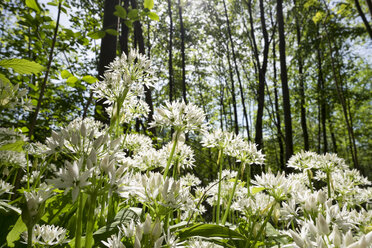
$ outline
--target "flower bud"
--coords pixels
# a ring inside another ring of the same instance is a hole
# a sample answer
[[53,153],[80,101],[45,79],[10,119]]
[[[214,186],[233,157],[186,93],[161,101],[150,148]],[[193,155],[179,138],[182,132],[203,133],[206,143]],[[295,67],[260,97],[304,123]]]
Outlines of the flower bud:
[[324,235],[328,235],[330,232],[328,225],[323,215],[319,213],[316,221],[316,226],[319,233]]

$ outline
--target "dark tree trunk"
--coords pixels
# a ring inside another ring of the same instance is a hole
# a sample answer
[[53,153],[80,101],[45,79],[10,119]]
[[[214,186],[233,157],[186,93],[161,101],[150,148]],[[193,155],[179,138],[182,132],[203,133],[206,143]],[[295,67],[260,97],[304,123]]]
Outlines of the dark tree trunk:
[[226,5],[225,0],[223,0],[224,9],[227,25],[228,30],[228,34],[231,46],[233,60],[238,81],[239,85],[240,93],[242,101],[243,111],[244,118],[246,122],[246,127],[248,139],[250,139],[249,125],[248,121],[248,117],[245,103],[245,99],[239,70],[237,63],[237,61],[234,47],[234,43],[232,39],[231,28]]
[[[372,39],[372,29],[360,5],[359,0],[354,0],[355,5],[359,15],[360,15],[361,18],[371,39]],[[369,8],[370,8],[371,14],[372,16],[372,11],[370,7],[371,3],[368,3],[369,0],[367,0],[367,2]]]
[[283,13],[282,0],[277,0],[277,18],[278,22],[279,40],[280,65],[281,71],[281,77],[283,97],[284,122],[285,124],[285,133],[286,155],[286,162],[293,154],[293,149],[292,126],[291,114],[290,103],[290,98],[288,84],[287,73],[285,47],[284,21]]
[[331,137],[333,148],[333,152],[336,153],[337,153],[337,144],[336,139],[333,128],[332,123],[330,120],[329,118],[328,123],[330,131]]
[[[128,44],[129,30],[128,26],[123,22],[125,21],[121,19],[121,32],[119,37],[119,41],[121,50],[121,52],[124,52],[127,56],[129,51],[128,47]],[[124,5],[123,7],[128,11],[129,4],[129,0],[124,0]]]
[[[99,58],[98,71],[99,78],[103,76],[106,69],[105,67],[111,62],[115,59],[116,55],[117,47],[117,37],[113,35],[107,34],[102,38]],[[114,16],[115,6],[120,2],[117,0],[105,0],[104,7],[103,25],[103,29],[112,29],[117,30],[117,25],[118,17]],[[95,119],[96,119],[108,124],[109,122],[109,118],[105,110],[106,107],[104,103],[106,99],[103,99],[96,102],[95,115]]]
[[168,14],[170,19],[169,36],[168,59],[169,79],[169,100],[172,101],[173,101],[174,84],[173,75],[173,63],[172,59],[173,39],[173,22],[171,4],[171,0],[168,0]]
[[178,0],[179,15],[180,21],[181,42],[181,47],[182,65],[182,93],[183,99],[187,104],[187,97],[186,82],[185,61],[185,33],[183,21],[182,11],[182,7],[180,1],[181,0]]
[[305,106],[306,102],[305,97],[305,86],[303,68],[304,61],[302,51],[302,47],[301,40],[302,36],[300,22],[298,14],[299,9],[297,5],[296,4],[296,0],[293,0],[295,7],[296,11],[295,15],[296,29],[296,35],[298,48],[297,51],[298,51],[296,55],[298,64],[299,78],[300,101],[301,119],[301,125],[303,133],[304,145],[304,150],[307,151],[309,150],[309,139],[307,125],[306,114],[306,110]]
[[280,154],[279,155],[280,163],[280,167],[283,172],[285,170],[284,155],[284,150],[283,139],[282,141],[283,135],[281,129],[281,122],[279,105],[278,92],[277,80],[276,59],[276,49],[275,38],[273,41],[273,63],[274,77],[273,81],[274,87],[275,110],[276,116],[277,136],[277,138],[279,146],[279,150]]
[[320,117],[319,121],[321,124],[322,133],[323,139],[323,153],[326,153],[328,150],[327,136],[326,123],[326,110],[325,89],[325,84],[323,75],[322,62],[322,57],[320,45],[318,42],[317,49],[317,57],[318,77],[318,82],[319,100],[318,98],[319,103]]

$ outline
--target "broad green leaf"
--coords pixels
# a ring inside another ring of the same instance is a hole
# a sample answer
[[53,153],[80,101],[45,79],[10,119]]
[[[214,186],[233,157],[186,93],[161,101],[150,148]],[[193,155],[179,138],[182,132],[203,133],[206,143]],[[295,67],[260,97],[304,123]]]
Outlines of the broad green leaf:
[[106,29],[105,32],[111,35],[116,36],[119,34],[116,30],[112,29]]
[[132,28],[133,27],[133,23],[131,21],[127,20],[125,20],[124,23],[128,28]]
[[71,87],[75,87],[75,83],[79,80],[78,78],[74,76],[70,76],[67,80],[66,82],[68,86],[69,85]]
[[16,73],[25,74],[33,74],[41,72],[44,68],[43,66],[33,61],[31,61],[24,59],[5,59],[0,61],[0,66],[13,69]]
[[116,12],[115,10],[114,15],[119,17],[123,19],[125,19],[127,17],[127,13],[124,7],[120,6],[121,5],[117,5],[115,6]]
[[92,76],[88,75],[86,76],[85,76],[81,79],[84,81],[90,84],[92,84],[98,81],[98,79]]
[[101,30],[97,31],[94,31],[87,34],[90,38],[95,39],[99,39],[103,38],[106,34],[106,32]]
[[264,190],[266,188],[262,187],[254,187],[252,188],[251,189],[251,194],[253,194],[253,195],[258,193]]
[[154,1],[152,0],[144,0],[144,8],[146,8],[150,10],[154,7]]
[[148,16],[150,19],[155,21],[159,21],[159,16],[154,12],[150,12],[149,11]]
[[37,0],[26,0],[26,3],[27,7],[28,7],[34,10],[38,13],[42,12],[41,11],[40,6],[37,2]]
[[62,79],[65,79],[70,77],[73,76],[69,71],[65,70],[63,70],[62,72],[61,70],[61,75]]
[[7,144],[6,144],[0,147],[0,151],[9,151],[22,152],[23,150],[23,146],[25,143],[23,140],[19,140],[13,143]]
[[128,14],[128,18],[132,19],[136,19],[138,16],[138,9],[134,9],[130,10]]
[[20,129],[22,132],[23,133],[27,133],[29,130],[29,128],[25,126]]
[[8,233],[7,238],[6,237],[8,247],[15,247],[14,242],[20,239],[20,235],[25,231],[27,231],[27,227],[26,226],[23,222],[20,216],[10,232]]
[[7,78],[6,77],[4,74],[0,73],[0,80],[4,83],[10,83],[10,80]]
[[117,227],[122,224],[127,223],[138,218],[139,214],[138,213],[137,208],[126,208],[120,210],[115,217],[114,220],[108,223],[103,227],[102,227],[96,231],[93,235],[94,239],[98,242],[100,242],[100,240],[105,240],[113,234],[117,232]]
[[232,239],[245,239],[245,237],[239,233],[225,226],[222,226],[214,224],[196,224],[194,226],[180,230],[179,237],[183,240],[194,236],[209,237],[216,237]]

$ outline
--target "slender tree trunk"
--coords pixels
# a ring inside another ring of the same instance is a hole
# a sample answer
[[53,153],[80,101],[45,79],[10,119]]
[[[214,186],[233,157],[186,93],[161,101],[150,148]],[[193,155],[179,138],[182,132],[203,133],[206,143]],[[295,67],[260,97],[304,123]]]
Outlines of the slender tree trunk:
[[337,153],[337,145],[336,138],[334,132],[334,131],[331,120],[330,119],[332,118],[328,119],[328,123],[330,131],[332,143],[333,145],[333,152],[336,153]]
[[246,127],[247,135],[248,139],[250,139],[250,135],[249,128],[248,118],[245,101],[244,92],[241,80],[239,69],[237,63],[237,61],[234,47],[234,43],[232,39],[231,29],[225,0],[223,0],[224,9],[226,21],[227,23],[228,33],[229,39],[231,46],[232,55],[236,73],[239,85],[241,98],[242,100],[243,112],[244,118],[246,122]]
[[[121,52],[124,52],[127,56],[129,51],[128,47],[129,29],[127,25],[123,22],[125,21],[121,19],[121,32],[119,37],[119,41],[121,50]],[[129,0],[124,0],[124,7],[127,12],[128,10],[129,4]]]
[[[360,15],[361,18],[371,39],[372,39],[372,29],[360,5],[359,0],[354,0],[355,5],[359,15]],[[370,6],[371,5],[372,7],[372,4],[370,3],[368,3],[369,0],[367,0],[367,2],[369,8],[370,8],[371,14],[372,16],[372,12]]]
[[173,101],[174,84],[173,75],[173,65],[172,60],[173,54],[172,56],[173,42],[173,22],[171,4],[171,0],[168,0],[168,13],[170,21],[169,34],[169,44],[168,53],[169,79],[169,100],[172,101]]
[[227,45],[227,58],[228,62],[230,79],[231,83],[231,90],[232,100],[234,115],[234,130],[237,135],[239,133],[239,129],[237,111],[237,106],[235,92],[235,88],[233,76],[233,71],[231,63],[229,47],[228,42]]
[[298,51],[296,55],[298,64],[299,78],[300,99],[301,121],[301,125],[303,133],[304,145],[304,150],[307,151],[309,150],[309,139],[307,125],[305,103],[306,105],[305,96],[305,86],[303,68],[304,61],[303,57],[301,39],[302,35],[301,32],[301,28],[298,14],[299,9],[297,5],[296,4],[296,0],[293,0],[295,6],[296,12],[295,14],[296,32],[297,43],[298,47]]
[[281,122],[279,104],[278,93],[277,78],[276,59],[276,49],[275,38],[273,41],[273,64],[274,76],[273,80],[274,88],[275,110],[276,115],[277,133],[277,138],[279,146],[279,150],[280,154],[279,155],[280,163],[280,167],[283,172],[285,168],[284,157],[284,147],[282,138],[283,136],[281,129]]
[[372,19],[372,0],[366,0],[367,5],[369,10],[369,12],[371,16]]
[[185,33],[183,21],[182,10],[182,4],[181,6],[180,0],[178,0],[178,4],[180,23],[181,41],[181,48],[182,66],[182,93],[183,99],[187,104],[187,98],[186,81],[185,62]]
[[[98,71],[99,78],[103,76],[107,66],[114,60],[116,56],[117,46],[117,37],[113,35],[107,34],[102,38],[99,58]],[[115,6],[120,2],[117,0],[105,0],[104,5],[103,29],[112,29],[117,30],[117,25],[118,17],[114,16]],[[109,123],[109,118],[105,110],[106,106],[105,102],[105,98],[96,102],[95,113],[95,119],[99,120],[104,123]]]
[[[34,112],[31,116],[29,130],[28,136],[32,141],[34,132],[39,111],[40,111],[41,105],[43,98],[50,70],[53,59],[54,51],[55,46],[58,32],[60,18],[61,10],[61,1],[58,5],[57,21],[54,30],[54,34],[53,36],[51,49],[49,55],[48,63],[46,72],[42,83],[40,89],[39,97],[37,103],[37,105]],[[17,189],[19,185],[19,181],[17,177],[17,184],[15,188]],[[21,175],[21,172],[17,174]]]
[[281,77],[283,97],[283,102],[284,118],[285,128],[286,158],[287,162],[293,154],[293,149],[292,126],[291,114],[290,103],[290,97],[288,85],[287,73],[285,47],[284,21],[283,13],[282,0],[277,0],[277,17],[278,21],[279,41],[280,64],[281,72]]

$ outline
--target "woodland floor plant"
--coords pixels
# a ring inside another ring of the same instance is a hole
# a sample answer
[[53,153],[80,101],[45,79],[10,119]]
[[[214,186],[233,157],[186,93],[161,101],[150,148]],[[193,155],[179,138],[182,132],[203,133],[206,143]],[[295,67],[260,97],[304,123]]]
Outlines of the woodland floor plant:
[[[157,138],[157,147],[148,136],[130,131],[129,127],[150,110],[145,100],[145,87],[151,87],[155,81],[150,60],[132,49],[127,56],[123,54],[111,63],[102,81],[92,85],[97,99],[104,99],[108,106],[106,110],[111,118],[109,126],[90,118],[77,118],[67,126],[53,132],[44,144],[29,141],[20,131],[0,127],[0,215],[5,224],[1,226],[1,247],[119,247],[157,247],[340,247],[372,247],[372,192],[371,183],[356,170],[350,169],[341,158],[334,154],[321,155],[311,152],[300,152],[289,160],[287,166],[295,169],[296,173],[273,172],[269,169],[251,179],[251,166],[264,165],[265,157],[256,145],[233,133],[213,128],[207,123],[202,109],[193,104],[182,101],[168,102],[156,109],[153,122],[148,126],[172,133],[171,140]],[[187,144],[187,136],[201,143],[203,147],[217,154],[216,175],[207,185],[202,185],[201,180],[191,173],[195,162],[194,150]],[[19,168],[25,175],[15,193],[17,174]]]

